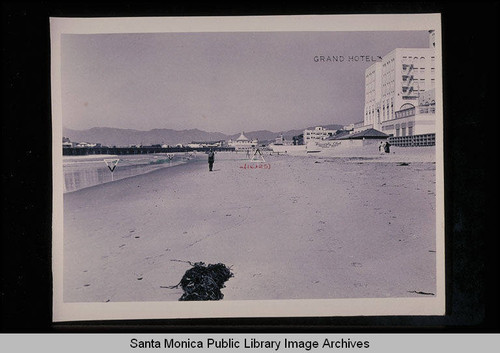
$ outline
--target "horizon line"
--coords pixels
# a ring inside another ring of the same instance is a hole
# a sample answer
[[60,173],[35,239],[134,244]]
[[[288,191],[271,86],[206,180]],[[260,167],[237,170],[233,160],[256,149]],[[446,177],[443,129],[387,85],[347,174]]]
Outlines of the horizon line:
[[[147,130],[143,130],[132,128],[126,128],[106,126],[94,126],[89,128],[79,129],[63,126],[63,129],[67,129],[77,131],[84,131],[94,129],[107,129],[130,130],[143,132],[147,132],[155,130],[170,130],[179,132],[184,131],[196,130],[208,133],[220,133],[226,135],[232,135],[241,134],[242,130],[234,133],[229,133],[218,131],[209,131],[197,128],[189,128],[181,130],[170,128],[163,127],[152,128]],[[262,131],[266,131],[274,133],[280,133],[293,130],[304,130],[311,127],[315,127],[331,125],[335,125],[344,126],[349,125],[354,123],[345,124],[339,123],[326,123],[324,124],[315,124],[308,127],[302,128],[290,128],[286,130],[275,131],[267,129],[260,129],[247,131],[247,133],[257,132]]]

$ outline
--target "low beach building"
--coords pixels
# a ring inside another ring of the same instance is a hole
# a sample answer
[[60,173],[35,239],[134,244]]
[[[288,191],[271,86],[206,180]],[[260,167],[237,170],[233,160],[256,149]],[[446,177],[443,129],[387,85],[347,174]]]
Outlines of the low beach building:
[[76,144],[75,147],[80,148],[87,148],[100,147],[100,144],[92,143],[82,142],[80,142]]
[[223,147],[225,142],[224,140],[220,140],[218,141],[194,141],[188,144],[187,147],[192,148],[212,148]]
[[329,148],[342,146],[343,147],[355,147],[377,144],[381,142],[388,141],[389,135],[375,129],[371,128],[355,133],[350,134],[349,132],[345,131],[339,133],[335,136],[327,140],[318,143],[318,146],[324,148]]

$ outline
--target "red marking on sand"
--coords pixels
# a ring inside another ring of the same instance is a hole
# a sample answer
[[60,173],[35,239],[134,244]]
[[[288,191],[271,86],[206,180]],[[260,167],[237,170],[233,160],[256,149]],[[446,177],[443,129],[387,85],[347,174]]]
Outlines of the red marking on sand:
[[240,166],[239,168],[242,169],[271,169],[271,165],[269,163],[265,164],[249,164],[245,163],[245,164]]

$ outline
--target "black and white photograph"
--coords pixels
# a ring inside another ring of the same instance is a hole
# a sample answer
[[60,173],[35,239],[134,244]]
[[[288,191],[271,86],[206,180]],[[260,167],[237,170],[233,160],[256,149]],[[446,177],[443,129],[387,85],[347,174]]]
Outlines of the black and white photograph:
[[159,318],[405,315],[445,315],[443,133],[441,34],[440,14],[411,15],[362,15],[164,18],[51,18],[51,72],[53,144],[53,233],[54,321]]

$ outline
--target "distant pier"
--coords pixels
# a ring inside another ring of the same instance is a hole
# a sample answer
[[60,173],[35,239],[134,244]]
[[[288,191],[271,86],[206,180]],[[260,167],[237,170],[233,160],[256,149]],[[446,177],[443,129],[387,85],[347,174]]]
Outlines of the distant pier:
[[165,148],[161,147],[144,146],[142,147],[63,147],[63,156],[95,155],[132,155],[143,154],[166,153],[192,152],[196,151],[201,152],[205,152],[211,149],[215,151],[235,151],[234,147],[212,147],[214,148],[206,147],[199,148],[181,147],[169,147]]

